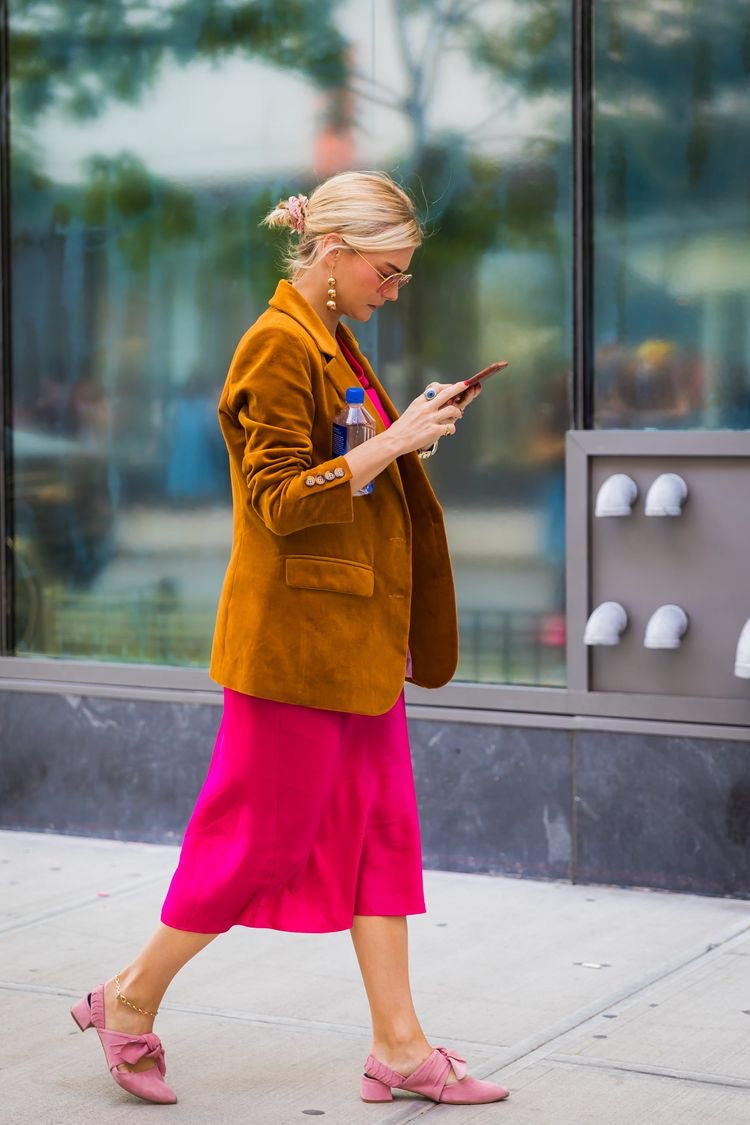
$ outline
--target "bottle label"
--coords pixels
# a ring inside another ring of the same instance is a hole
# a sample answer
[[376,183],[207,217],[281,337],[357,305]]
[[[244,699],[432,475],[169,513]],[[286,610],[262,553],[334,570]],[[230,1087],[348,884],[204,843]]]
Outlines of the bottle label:
[[347,434],[348,430],[347,426],[335,423],[333,425],[332,450],[333,456],[343,456],[347,451]]
[[[349,427],[343,424],[334,422],[333,426],[332,441],[332,453],[333,457],[346,455],[348,449]],[[374,487],[374,482],[370,481],[354,494],[356,496],[362,496],[372,494]]]

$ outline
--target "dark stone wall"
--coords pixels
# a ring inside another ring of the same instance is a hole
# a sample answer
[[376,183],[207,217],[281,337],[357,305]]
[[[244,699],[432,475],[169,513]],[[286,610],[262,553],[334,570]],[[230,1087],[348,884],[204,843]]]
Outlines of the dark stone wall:
[[582,882],[607,882],[750,897],[750,743],[609,733],[576,735],[576,804],[577,878]]
[[436,723],[419,720],[409,723],[420,809],[425,863],[428,868],[571,879],[572,870],[571,806],[572,768],[569,732],[456,723]]
[[208,766],[221,716],[220,706],[160,703],[67,695],[0,692],[0,826],[157,843],[178,843]]
[[[750,743],[603,732],[581,732],[413,720],[410,729],[427,868],[630,885],[750,898]],[[0,823],[1,827],[158,842],[178,842],[209,763],[222,712],[218,706],[184,703],[154,703],[95,697],[4,691],[0,693]]]

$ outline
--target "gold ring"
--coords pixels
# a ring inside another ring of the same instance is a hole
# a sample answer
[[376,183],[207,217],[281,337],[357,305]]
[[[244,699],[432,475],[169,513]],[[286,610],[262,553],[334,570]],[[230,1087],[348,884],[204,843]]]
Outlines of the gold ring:
[[446,426],[446,428],[444,432],[444,436],[446,437],[451,436],[451,428],[450,426]]

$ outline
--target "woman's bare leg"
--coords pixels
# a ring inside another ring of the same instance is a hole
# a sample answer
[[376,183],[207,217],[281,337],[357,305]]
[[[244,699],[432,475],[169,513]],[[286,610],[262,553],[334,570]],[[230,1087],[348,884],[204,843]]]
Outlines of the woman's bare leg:
[[[156,930],[134,960],[118,973],[121,992],[133,1005],[150,1012],[157,1010],[170,983],[179,970],[218,935],[177,930],[160,923]],[[116,981],[112,978],[105,983],[105,1024],[107,1028],[135,1035],[152,1031],[154,1017],[140,1013],[116,999]],[[152,1059],[144,1059],[128,1069],[139,1071],[154,1065]]]
[[402,916],[355,916],[351,930],[352,937],[370,1007],[373,1032],[371,1052],[377,1059],[403,1075],[408,1075],[429,1056],[433,1049],[426,1038],[416,1015],[409,981],[407,919]]

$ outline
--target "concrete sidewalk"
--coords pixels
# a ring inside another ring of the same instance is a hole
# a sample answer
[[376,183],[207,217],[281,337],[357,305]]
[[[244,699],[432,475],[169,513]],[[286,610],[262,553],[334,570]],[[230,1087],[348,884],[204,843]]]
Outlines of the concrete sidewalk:
[[0,1120],[41,1125],[132,1122],[142,1113],[175,1123],[289,1125],[320,1117],[336,1125],[400,1125],[413,1121],[518,1125],[749,1125],[750,1116],[750,902],[643,891],[549,883],[448,873],[427,873],[428,914],[410,920],[412,975],[418,1010],[431,1041],[456,1047],[478,1077],[495,1077],[512,1089],[509,1101],[485,1107],[448,1107],[404,1097],[385,1107],[360,1103],[357,1084],[368,1045],[368,1010],[348,934],[302,935],[235,929],[205,950],[174,982],[157,1027],[167,1049],[169,1079],[181,1099],[175,1107],[148,1107],[120,1091],[107,1075],[95,1032],[81,1036],[67,1013],[71,1002],[127,961],[154,925],[177,853],[176,848],[46,835],[0,832],[2,1051],[0,1055]]

